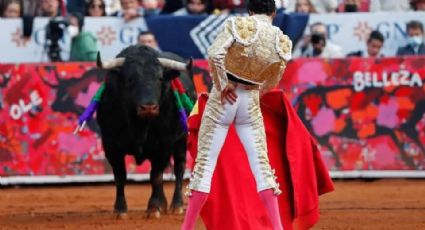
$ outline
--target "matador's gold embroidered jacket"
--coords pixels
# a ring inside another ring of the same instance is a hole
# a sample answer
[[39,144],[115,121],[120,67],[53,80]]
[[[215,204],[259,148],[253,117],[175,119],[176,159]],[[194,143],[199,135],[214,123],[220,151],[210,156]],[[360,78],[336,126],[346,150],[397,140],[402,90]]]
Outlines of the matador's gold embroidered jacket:
[[291,58],[292,43],[288,36],[284,35],[280,29],[272,25],[271,18],[265,15],[255,15],[246,17],[234,17],[228,20],[212,45],[208,50],[209,62],[214,83],[217,90],[222,91],[228,82],[226,73],[229,73],[242,80],[259,85],[261,89],[269,89],[275,87],[280,80],[287,63]]

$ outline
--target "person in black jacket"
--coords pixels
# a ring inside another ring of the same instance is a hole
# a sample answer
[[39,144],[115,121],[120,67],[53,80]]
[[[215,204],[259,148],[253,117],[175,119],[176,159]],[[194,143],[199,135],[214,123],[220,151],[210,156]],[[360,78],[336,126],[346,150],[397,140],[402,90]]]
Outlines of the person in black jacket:
[[183,0],[165,0],[165,3],[163,8],[161,14],[170,14],[180,9],[184,6]]
[[414,20],[407,23],[407,27],[408,43],[406,46],[398,48],[397,55],[425,55],[424,33],[424,29],[423,25],[420,21],[416,21]]
[[81,13],[85,12],[85,7],[86,3],[85,0],[72,0],[70,1],[68,0],[66,5],[68,13],[72,13],[76,12]]
[[382,48],[383,48],[385,40],[383,35],[381,32],[377,31],[372,31],[366,43],[367,49],[366,51],[362,50],[361,50],[354,52],[348,54],[347,57],[384,57],[381,53]]

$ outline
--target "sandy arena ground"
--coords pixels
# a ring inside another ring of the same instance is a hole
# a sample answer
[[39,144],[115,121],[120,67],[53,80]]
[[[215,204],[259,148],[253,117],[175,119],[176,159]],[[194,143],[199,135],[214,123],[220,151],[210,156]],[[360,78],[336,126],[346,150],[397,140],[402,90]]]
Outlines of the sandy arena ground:
[[[146,184],[131,184],[126,187],[127,202],[130,210],[127,220],[117,220],[112,213],[112,206],[115,188],[111,185],[76,186],[56,187],[42,187],[4,188],[0,189],[0,229],[132,229],[159,230],[178,229],[183,220],[183,216],[169,214],[163,215],[161,219],[145,218],[145,210],[150,192],[150,186]],[[378,180],[373,182],[355,181],[336,181],[336,191],[321,198],[321,222],[313,229],[344,229],[348,230],[361,229],[425,229],[425,180]],[[167,198],[171,198],[173,183],[166,183]],[[198,220],[197,229],[204,229],[202,222]]]

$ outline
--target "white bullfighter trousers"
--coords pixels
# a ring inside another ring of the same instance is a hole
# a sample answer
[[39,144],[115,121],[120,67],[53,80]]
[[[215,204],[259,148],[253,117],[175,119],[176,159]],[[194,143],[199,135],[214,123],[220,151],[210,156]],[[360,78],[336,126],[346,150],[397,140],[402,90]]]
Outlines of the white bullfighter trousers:
[[[248,90],[243,85],[239,85],[236,89],[237,101],[232,105],[226,101],[224,107],[221,103],[220,98],[220,93],[213,87],[208,100],[202,119],[198,140],[198,152],[188,189],[206,193],[210,192],[212,178],[214,170],[216,166],[218,156],[221,150],[228,132],[229,126],[234,122],[237,133],[241,141],[248,156],[249,163],[253,174],[255,178],[258,192],[271,188],[277,196],[281,193],[274,172],[271,168],[268,157],[264,125],[259,103],[259,93],[258,89]],[[229,167],[233,163],[228,163]]]

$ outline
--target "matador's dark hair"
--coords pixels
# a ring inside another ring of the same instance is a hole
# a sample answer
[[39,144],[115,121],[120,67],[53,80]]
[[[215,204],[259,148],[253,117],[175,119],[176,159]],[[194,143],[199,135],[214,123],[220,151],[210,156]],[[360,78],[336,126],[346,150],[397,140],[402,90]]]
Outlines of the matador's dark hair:
[[274,0],[249,0],[248,5],[248,10],[251,11],[256,14],[264,14],[269,15],[273,14],[276,10],[276,5]]

